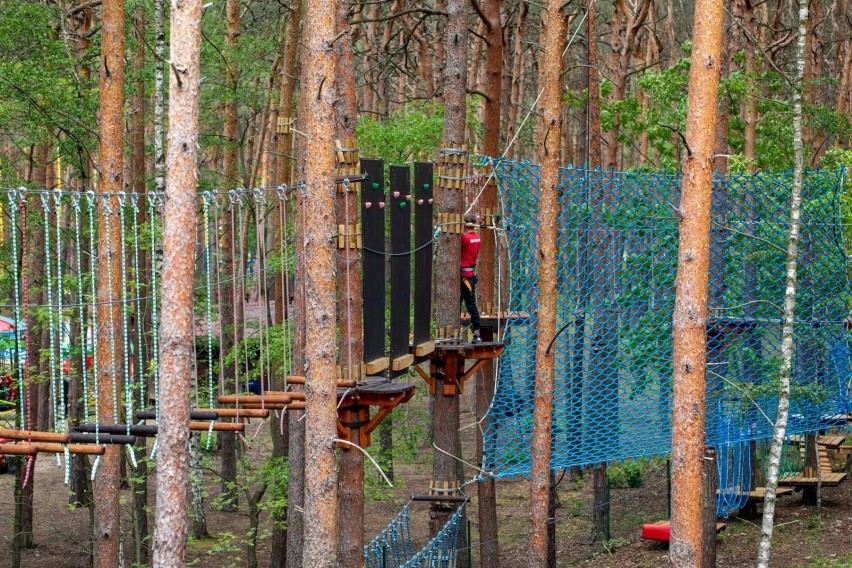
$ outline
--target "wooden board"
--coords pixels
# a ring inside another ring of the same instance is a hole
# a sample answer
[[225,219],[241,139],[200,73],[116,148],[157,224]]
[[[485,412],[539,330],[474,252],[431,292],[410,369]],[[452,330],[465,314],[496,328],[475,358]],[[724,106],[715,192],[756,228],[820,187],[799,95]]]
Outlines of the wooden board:
[[[414,306],[413,343],[419,346],[431,340],[433,255],[432,232],[434,227],[433,174],[433,164],[429,162],[415,162],[414,167],[414,189],[411,206],[414,210],[414,280],[413,284]],[[415,351],[415,356],[421,360],[428,354]]]
[[[800,475],[787,477],[779,481],[780,486],[794,487],[807,486],[817,486],[820,482],[817,477],[807,477]],[[845,473],[826,473],[822,475],[821,486],[837,486],[846,478],[847,474]]]
[[364,248],[362,252],[363,284],[362,297],[363,301],[364,361],[368,362],[367,374],[375,374],[388,368],[389,362],[382,368],[370,368],[371,362],[375,362],[385,357],[385,247],[384,230],[385,208],[379,205],[385,203],[384,172],[384,164],[382,160],[364,159],[361,162],[362,172],[368,175],[368,180],[362,184],[361,197],[362,238]]
[[408,355],[409,345],[411,302],[411,274],[410,171],[407,166],[390,166],[390,192],[388,203],[390,210],[390,246],[392,255],[390,261],[390,300],[391,304],[390,325],[390,357],[392,361],[392,378],[403,374],[408,366],[401,363],[400,358]]

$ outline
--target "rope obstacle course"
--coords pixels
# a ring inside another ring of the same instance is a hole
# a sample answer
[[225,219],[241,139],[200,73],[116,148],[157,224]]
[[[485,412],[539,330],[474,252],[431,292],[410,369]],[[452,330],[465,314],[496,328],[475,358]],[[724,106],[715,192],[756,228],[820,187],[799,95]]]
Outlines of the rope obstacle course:
[[[121,209],[107,213],[122,227],[123,250],[104,259],[94,253],[99,202],[110,196],[86,192],[3,189],[11,239],[2,243],[13,265],[6,284],[17,329],[26,331],[36,309],[48,312],[52,432],[37,432],[27,411],[34,381],[25,365],[13,365],[18,396],[15,429],[0,430],[0,437],[20,440],[7,452],[101,452],[105,443],[131,444],[156,432],[157,401],[160,390],[156,347],[162,195],[120,196]],[[560,222],[560,324],[566,327],[552,346],[559,370],[554,428],[553,469],[667,454],[669,439],[670,318],[678,224],[674,209],[680,179],[675,175],[606,172],[568,168],[563,170],[562,215]],[[500,357],[497,393],[491,407],[483,471],[498,478],[527,473],[536,313],[535,258],[536,165],[499,160],[492,163],[501,190],[511,263],[509,309],[483,317],[483,345],[464,344],[460,328],[432,331],[433,183],[432,164],[414,164],[413,192],[408,168],[391,168],[389,192],[385,192],[384,163],[360,159],[359,181],[339,184],[361,196],[361,223],[341,226],[338,248],[360,251],[364,281],[364,364],[339,371],[338,437],[363,447],[370,445],[370,432],[397,405],[413,397],[414,385],[392,381],[411,366],[429,360],[429,372],[414,366],[434,392],[440,379],[444,394],[458,394],[483,361]],[[760,500],[751,448],[769,437],[775,404],[767,383],[781,322],[775,304],[781,293],[785,195],[789,180],[782,173],[718,177],[714,215],[711,314],[708,324],[708,442],[718,448],[718,512],[729,512]],[[837,172],[813,171],[806,176],[807,211],[804,217],[796,383],[801,393],[793,402],[790,445],[797,444],[795,436],[828,429],[827,417],[848,415],[850,408],[848,349],[844,330],[846,312],[838,290],[848,290],[836,190],[843,180]],[[198,332],[212,346],[216,292],[225,278],[247,283],[248,274],[219,275],[219,219],[228,216],[242,224],[253,215],[260,230],[234,231],[238,250],[256,250],[255,259],[264,255],[264,223],[282,210],[295,187],[201,193],[198,202],[201,236],[198,293],[206,299],[204,321]],[[218,422],[224,418],[270,418],[273,412],[304,408],[304,392],[269,390],[270,352],[261,350],[260,361],[248,361],[249,351],[240,347],[233,384],[215,383],[212,363],[198,380],[192,430],[242,430],[244,423]],[[85,356],[98,339],[94,276],[99,262],[122,262],[122,295],[122,316],[115,341],[131,354],[113,374],[113,392],[101,393],[92,379],[101,368],[118,364]],[[27,224],[45,229],[46,303],[27,303]],[[76,426],[67,418],[62,381],[63,346],[69,347],[84,384],[83,420]],[[93,398],[112,395],[123,411],[107,418],[90,409]],[[612,207],[602,211],[589,206],[592,191],[612,193]],[[390,326],[385,322],[385,257],[390,259]],[[21,361],[28,334],[15,333],[15,361]],[[268,347],[269,325],[262,320],[252,334]],[[287,239],[282,239],[282,266],[294,262]],[[385,252],[385,212],[389,208],[391,251]],[[259,375],[260,394],[244,394],[253,376]],[[139,258],[150,261],[150,282],[143,282]],[[72,339],[66,330],[72,317],[84,332]],[[438,230],[454,231],[456,219],[439,219]],[[304,384],[304,377],[288,375],[286,385]],[[152,350],[145,352],[144,333],[151,334]],[[150,328],[143,331],[144,309],[150,313]],[[261,264],[257,276],[271,270]],[[358,440],[349,439],[357,425]]]

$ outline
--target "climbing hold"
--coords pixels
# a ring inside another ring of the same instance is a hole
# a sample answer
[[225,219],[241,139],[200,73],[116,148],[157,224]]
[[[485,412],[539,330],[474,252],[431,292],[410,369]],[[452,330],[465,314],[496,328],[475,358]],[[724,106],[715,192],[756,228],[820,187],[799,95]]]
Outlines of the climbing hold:
[[371,202],[365,202],[365,208],[367,209],[371,208],[372,204]]
[[428,202],[430,205],[433,204],[433,199],[429,198],[431,199],[428,199]]
[[395,198],[399,198],[400,194],[400,192],[398,191],[394,191],[393,193],[393,197]]
[[401,208],[405,208],[407,206],[407,202],[405,201],[400,201],[399,203],[399,207]]
[[430,188],[430,184],[428,183],[424,183],[422,187],[423,187],[424,190],[428,191]]
[[382,209],[385,207],[385,203],[383,202],[379,202],[379,208]]
[[377,182],[373,182],[372,185],[372,189],[377,190],[379,189],[379,183]]
[[411,200],[411,196],[412,195],[408,194],[405,197],[406,202]]
[[424,200],[423,199],[419,199],[417,202],[418,205],[422,205],[424,204]]

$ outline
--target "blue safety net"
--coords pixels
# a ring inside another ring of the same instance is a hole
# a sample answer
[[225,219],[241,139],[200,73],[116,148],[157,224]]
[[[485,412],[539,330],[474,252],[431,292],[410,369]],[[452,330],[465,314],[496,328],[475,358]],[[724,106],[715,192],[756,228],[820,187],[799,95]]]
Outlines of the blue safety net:
[[366,568],[385,568],[389,566],[401,566],[410,560],[415,553],[410,530],[411,520],[410,508],[407,504],[398,515],[389,524],[384,530],[366,545],[364,549],[365,563]]
[[463,503],[436,535],[420,550],[415,551],[411,533],[411,517],[410,508],[407,504],[394,520],[376,537],[365,546],[364,553],[366,568],[452,568],[455,564],[457,553],[457,544],[464,508]]
[[[559,187],[557,329],[561,329],[551,349],[555,362],[552,465],[553,469],[668,454],[671,436],[672,319],[678,247],[679,174],[607,171],[563,168]],[[775,417],[785,283],[785,266],[792,173],[717,175],[713,188],[710,273],[708,290],[706,440],[725,456],[725,491],[733,495],[744,482],[743,442],[770,438]],[[849,286],[840,212],[841,171],[810,170],[804,175],[795,331],[795,358],[789,432],[816,431],[832,416],[850,409],[850,367],[844,320],[848,312]],[[485,440],[486,470],[495,477],[529,474],[532,427],[538,299],[538,218],[539,166],[529,163],[498,160],[493,163],[501,194],[509,254],[509,309],[515,316],[505,327],[506,350],[500,360],[497,387]]]

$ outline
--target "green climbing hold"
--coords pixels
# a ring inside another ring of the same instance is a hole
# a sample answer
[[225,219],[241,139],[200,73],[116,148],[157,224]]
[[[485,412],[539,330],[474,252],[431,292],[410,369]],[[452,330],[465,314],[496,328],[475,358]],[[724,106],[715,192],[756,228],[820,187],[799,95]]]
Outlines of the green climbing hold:
[[379,183],[377,182],[373,182],[372,185],[372,189],[376,190],[379,189]]
[[407,205],[407,201],[402,201],[399,203],[399,207],[402,209],[404,209]]
[[428,183],[424,183],[423,185],[423,189],[427,191],[430,189],[430,184]]

